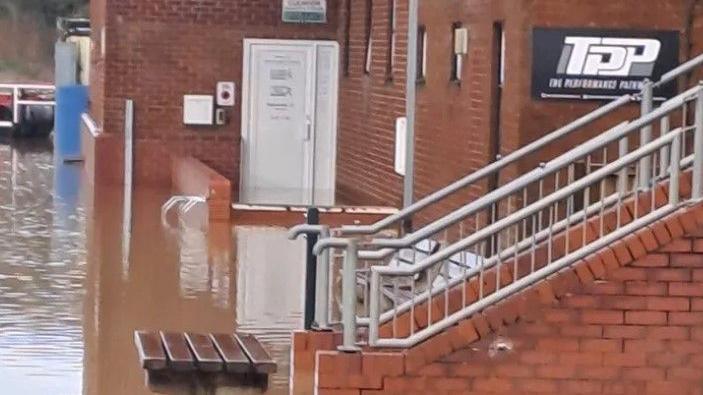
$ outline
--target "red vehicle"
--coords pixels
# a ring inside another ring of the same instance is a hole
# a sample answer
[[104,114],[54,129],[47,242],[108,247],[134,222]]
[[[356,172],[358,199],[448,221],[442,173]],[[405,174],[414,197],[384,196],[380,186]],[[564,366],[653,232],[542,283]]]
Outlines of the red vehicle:
[[10,130],[14,137],[47,137],[53,129],[54,125],[55,87],[51,85],[23,84],[0,84],[0,129]]

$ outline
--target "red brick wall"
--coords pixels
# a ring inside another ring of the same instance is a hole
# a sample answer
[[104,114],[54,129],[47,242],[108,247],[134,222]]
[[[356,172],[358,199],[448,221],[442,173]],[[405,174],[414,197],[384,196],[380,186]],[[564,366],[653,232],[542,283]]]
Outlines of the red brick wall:
[[[497,71],[492,68],[491,56],[492,52],[493,22],[491,1],[482,0],[466,1],[445,1],[445,6],[439,7],[430,2],[422,2],[420,22],[426,26],[428,41],[427,79],[418,88],[418,117],[417,122],[415,194],[419,199],[482,167],[491,161],[490,145],[491,101],[494,94],[492,77]],[[469,54],[465,58],[461,82],[450,81],[453,49],[452,25],[457,22],[468,28],[470,33]],[[424,214],[434,217],[466,203],[484,192],[485,184],[444,202],[436,213]]]
[[[442,7],[433,2],[421,2],[420,23],[426,26],[428,34],[428,79],[418,86],[415,195],[420,198],[492,161],[489,149],[492,105],[498,94],[491,78],[498,72],[492,63],[494,23],[502,22],[506,37],[506,77],[501,99],[500,130],[500,153],[504,155],[597,108],[600,103],[567,101],[538,101],[531,98],[532,28],[537,27],[580,27],[632,29],[661,29],[682,31],[682,58],[687,58],[689,44],[694,55],[703,49],[701,43],[690,40],[686,30],[691,29],[693,38],[701,28],[701,5],[692,8],[686,0],[647,1],[647,8],[638,0],[627,0],[622,2],[537,0],[529,2],[514,0],[489,1],[483,0],[460,1],[442,0]],[[405,29],[406,2],[401,0],[398,26],[399,38],[392,83],[388,81],[385,68],[387,41],[387,0],[373,0],[373,66],[370,74],[364,74],[366,1],[354,2],[352,7],[350,75],[342,78],[340,149],[338,168],[338,187],[343,201],[391,204],[400,204],[403,180],[393,172],[394,119],[404,114]],[[502,172],[502,183],[531,168],[540,160],[545,160],[636,113],[638,106],[634,104],[616,116],[605,119],[561,144],[552,145],[529,160]],[[461,84],[450,81],[451,27],[454,22],[460,22],[469,29],[470,42]],[[434,217],[484,192],[486,185],[480,185],[448,200],[426,216]]]
[[[344,202],[399,206],[402,199],[402,178],[394,172],[395,132],[395,119],[405,114],[405,57],[407,53],[407,0],[397,1],[396,22],[397,40],[395,54],[395,64],[391,74],[387,74],[388,44],[389,0],[375,0],[371,1],[373,15],[371,20],[372,64],[370,72],[366,75],[365,68],[366,58],[367,0],[351,1],[351,14],[347,13],[349,5],[345,2],[343,25],[345,29],[340,40],[343,52],[342,57],[348,56],[349,70],[343,70],[340,86],[340,124],[338,150],[337,184],[339,200]],[[347,15],[351,18],[349,22],[350,30],[346,31]],[[349,35],[349,48],[345,47],[347,34]]]
[[[506,328],[500,334],[453,353],[409,376],[388,379],[384,388],[389,391],[410,390],[432,390],[434,394],[458,391],[465,393],[497,394],[534,393],[586,394],[703,394],[703,253],[703,237],[688,237],[673,242],[656,254],[652,254],[628,267],[609,273],[605,279],[590,286],[582,286],[559,301],[543,305],[518,325]],[[512,348],[508,351],[491,352],[492,345],[502,341]]]
[[[239,180],[240,103],[229,112],[230,125],[211,129],[193,129],[180,124],[183,93],[212,93],[217,80],[234,80],[241,87],[242,41],[243,37],[328,39],[340,41],[342,66],[348,53],[348,74],[341,66],[337,179],[339,200],[346,203],[400,205],[402,193],[402,178],[394,173],[394,121],[404,114],[407,26],[407,0],[397,0],[395,61],[390,75],[387,71],[389,0],[372,0],[372,65],[370,73],[365,73],[367,16],[367,0],[350,1],[349,29],[347,33],[347,0],[329,0],[328,23],[323,25],[293,25],[280,22],[280,0],[243,0],[221,3],[208,0],[197,5],[181,0],[99,0],[91,3],[95,51],[99,51],[101,25],[106,24],[107,59],[93,56],[92,113],[108,133],[122,133],[124,98],[135,99],[137,147],[136,164],[138,182],[167,183],[169,155],[193,155],[229,178],[236,190]],[[492,65],[494,23],[502,21],[506,35],[506,80],[502,95],[500,151],[504,155],[595,108],[599,103],[563,101],[536,101],[531,98],[531,36],[533,27],[594,27],[632,29],[672,29],[682,32],[682,57],[703,51],[699,33],[703,27],[703,6],[689,0],[592,0],[535,0],[527,2],[520,0],[422,0],[420,21],[428,30],[428,80],[418,87],[415,194],[419,198],[491,162],[490,138],[492,105],[498,93],[491,81],[497,70]],[[461,84],[450,81],[451,25],[459,21],[469,30],[470,42]],[[638,110],[635,104],[619,116],[606,119],[568,143],[554,144],[538,156],[541,160],[600,131]],[[447,201],[426,216],[436,216],[483,193],[487,185],[479,185]],[[532,167],[538,159],[534,158],[502,172],[503,182]]]
[[[107,4],[107,59],[105,63],[104,115],[103,120],[105,133],[122,133],[124,100],[129,98],[135,101],[136,121],[135,134],[137,140],[135,162],[137,183],[169,184],[170,155],[192,155],[226,176],[237,186],[239,176],[240,104],[228,111],[229,122],[228,126],[203,129],[187,127],[182,124],[182,95],[187,94],[213,94],[217,81],[235,81],[240,89],[242,76],[242,47],[244,38],[274,38],[337,39],[337,1],[328,1],[328,23],[320,25],[285,24],[281,22],[281,1],[259,0],[189,2],[181,0],[105,0]],[[93,96],[101,96],[100,85],[93,89]],[[94,3],[92,12],[99,14],[100,3]]]
[[[330,347],[296,347],[295,357],[305,360],[307,350],[318,349],[316,366],[316,382],[321,394],[397,394],[401,393],[466,394],[516,394],[521,393],[558,394],[703,394],[703,206],[699,204],[680,210],[627,238],[614,243],[596,255],[529,288],[523,293],[479,313],[419,345],[401,352],[369,350],[354,354],[326,351]],[[295,393],[306,393],[304,388],[296,387]]]

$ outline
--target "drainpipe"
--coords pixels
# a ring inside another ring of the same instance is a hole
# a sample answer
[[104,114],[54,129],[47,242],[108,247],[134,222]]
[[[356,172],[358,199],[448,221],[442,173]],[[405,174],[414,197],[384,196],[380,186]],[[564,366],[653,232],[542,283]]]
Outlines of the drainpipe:
[[406,145],[406,156],[404,186],[404,196],[403,203],[404,207],[408,207],[413,203],[414,181],[414,157],[416,112],[417,68],[418,50],[417,46],[418,40],[418,6],[419,0],[409,0],[408,35],[407,67],[406,90],[406,114],[407,122]]

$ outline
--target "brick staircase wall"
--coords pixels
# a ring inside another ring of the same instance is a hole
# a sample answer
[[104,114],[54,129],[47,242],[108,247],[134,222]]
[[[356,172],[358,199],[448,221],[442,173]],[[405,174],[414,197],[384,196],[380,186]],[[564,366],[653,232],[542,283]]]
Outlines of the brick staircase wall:
[[[306,360],[306,364],[296,364],[293,370],[294,394],[313,393],[315,387],[318,394],[425,393],[510,394],[526,393],[663,394],[703,394],[703,203],[679,210],[660,221],[618,242],[562,272],[411,349],[402,352],[370,350],[355,354],[334,352],[334,337],[320,347],[309,347],[316,334],[306,334],[309,338],[294,347],[294,361]],[[309,369],[314,354],[314,368]]]

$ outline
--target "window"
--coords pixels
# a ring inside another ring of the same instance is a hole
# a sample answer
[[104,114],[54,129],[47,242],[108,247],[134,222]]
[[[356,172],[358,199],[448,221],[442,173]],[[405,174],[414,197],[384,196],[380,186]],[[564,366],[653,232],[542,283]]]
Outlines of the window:
[[427,46],[428,36],[426,28],[424,25],[418,27],[417,54],[417,83],[424,83],[427,75]]
[[370,74],[371,70],[372,62],[372,40],[373,18],[373,0],[367,0],[366,3],[366,52],[364,69],[366,74]]
[[351,41],[351,32],[352,4],[351,6],[353,0],[347,0],[346,16],[345,25],[345,36],[344,40],[345,42],[344,71],[344,76],[349,76],[350,69],[351,47],[350,49]]
[[396,32],[396,0],[387,0],[389,9],[388,10],[388,39],[387,48],[386,71],[386,77],[388,81],[393,81],[393,70],[395,63]]

